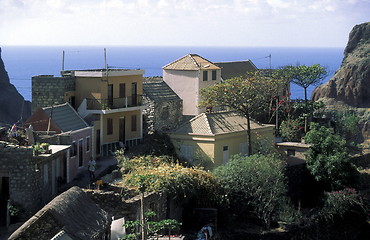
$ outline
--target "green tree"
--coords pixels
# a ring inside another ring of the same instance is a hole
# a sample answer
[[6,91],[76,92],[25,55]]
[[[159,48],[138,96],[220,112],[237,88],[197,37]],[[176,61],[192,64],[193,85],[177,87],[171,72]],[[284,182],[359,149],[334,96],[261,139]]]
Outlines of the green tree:
[[252,154],[251,133],[250,121],[252,113],[253,114],[264,112],[269,110],[274,97],[278,95],[286,82],[280,75],[271,73],[267,74],[257,70],[256,72],[250,73],[244,76],[226,80],[220,83],[209,86],[200,90],[201,100],[199,104],[200,107],[213,107],[220,106],[238,112],[247,119],[247,131],[249,146],[249,154]]
[[229,211],[239,216],[245,216],[252,215],[261,220],[265,227],[268,228],[272,220],[278,217],[285,198],[286,190],[283,161],[272,155],[262,156],[264,155],[254,155],[245,157],[235,154],[227,164],[219,167],[214,170],[214,174],[218,178],[225,193],[224,204],[228,205]]
[[325,67],[324,67],[319,64],[315,64],[310,66],[302,65],[289,65],[282,68],[283,72],[285,72],[286,76],[291,79],[291,82],[303,88],[304,88],[304,93],[306,103],[307,101],[307,88],[312,85],[314,86],[319,85],[322,81],[324,79],[327,77],[328,73]]
[[331,190],[338,189],[345,185],[351,184],[352,183],[355,170],[354,166],[350,162],[348,153],[345,146],[345,140],[334,134],[332,130],[316,123],[311,123],[310,130],[306,135],[305,138],[306,143],[312,144],[311,148],[307,152],[306,158],[307,160],[307,167],[316,180],[324,184],[325,188],[330,188]]

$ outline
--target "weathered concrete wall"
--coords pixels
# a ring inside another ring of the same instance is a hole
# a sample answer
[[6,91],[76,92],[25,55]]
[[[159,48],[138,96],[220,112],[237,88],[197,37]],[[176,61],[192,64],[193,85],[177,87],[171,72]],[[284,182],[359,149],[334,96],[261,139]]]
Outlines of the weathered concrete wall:
[[36,76],[32,77],[32,112],[34,112],[37,108],[51,106],[56,104],[60,104],[64,103],[64,96],[65,92],[70,91],[75,91],[75,79],[71,77],[55,77],[51,75],[42,75],[40,76]]

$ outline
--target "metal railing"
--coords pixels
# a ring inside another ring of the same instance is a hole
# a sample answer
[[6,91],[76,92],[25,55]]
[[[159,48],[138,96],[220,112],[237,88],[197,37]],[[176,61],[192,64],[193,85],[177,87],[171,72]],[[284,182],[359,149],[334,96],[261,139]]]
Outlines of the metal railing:
[[124,98],[100,99],[94,99],[90,98],[86,99],[87,105],[87,110],[107,110],[123,108],[142,106],[142,95],[135,95],[133,96],[129,96]]

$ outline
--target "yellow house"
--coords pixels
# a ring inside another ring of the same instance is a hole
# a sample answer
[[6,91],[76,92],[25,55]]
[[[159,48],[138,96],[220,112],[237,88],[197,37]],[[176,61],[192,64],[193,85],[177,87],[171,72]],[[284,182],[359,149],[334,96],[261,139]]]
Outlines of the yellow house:
[[75,80],[75,91],[66,92],[64,97],[65,101],[70,102],[77,110],[80,115],[94,127],[92,149],[93,147],[94,158],[101,155],[104,156],[110,154],[119,147],[136,145],[142,138],[143,133],[142,124],[142,110],[143,78],[144,70],[112,69],[95,69],[93,70],[83,70],[63,71],[61,76],[72,76]]
[[[205,156],[211,160],[214,166],[218,166],[226,163],[232,155],[239,154],[248,154],[247,122],[246,118],[234,112],[213,112],[209,113],[203,113],[193,118],[178,128],[176,131],[169,133],[169,135],[178,155],[192,163],[194,159],[200,156]],[[251,121],[252,145],[252,153],[258,150],[256,149],[273,147],[274,141],[274,126],[263,124]]]

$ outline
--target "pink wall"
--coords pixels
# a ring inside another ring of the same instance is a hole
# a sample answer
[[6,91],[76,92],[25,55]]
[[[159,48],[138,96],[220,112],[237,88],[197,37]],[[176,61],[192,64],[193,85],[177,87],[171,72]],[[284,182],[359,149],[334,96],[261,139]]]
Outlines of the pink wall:
[[196,106],[197,104],[197,96],[199,84],[199,71],[193,71],[171,70],[163,70],[163,79],[172,89],[183,101],[183,115],[197,115],[199,110]]

